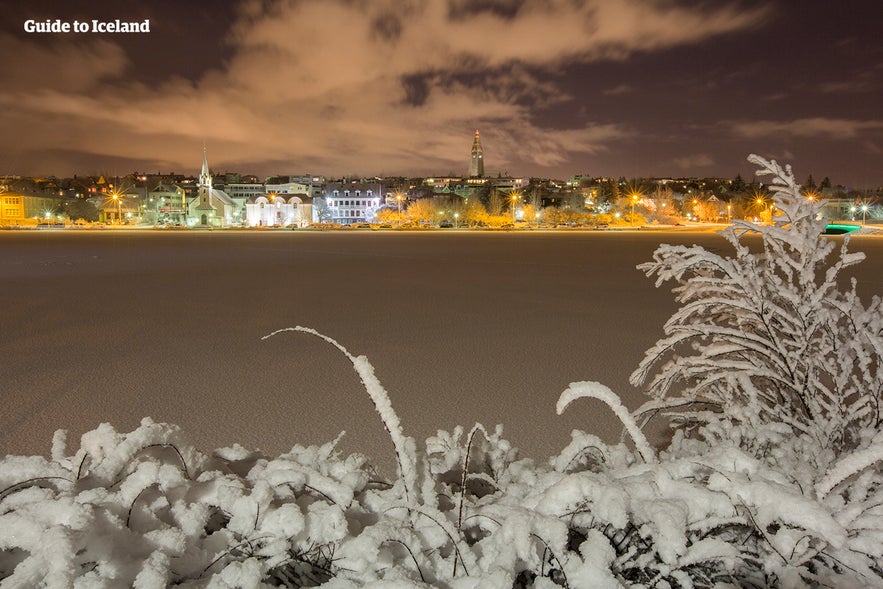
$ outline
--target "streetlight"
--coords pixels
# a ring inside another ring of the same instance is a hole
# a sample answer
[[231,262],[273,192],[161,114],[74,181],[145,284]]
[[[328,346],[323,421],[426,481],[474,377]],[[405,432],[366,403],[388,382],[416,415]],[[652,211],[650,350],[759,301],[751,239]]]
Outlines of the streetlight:
[[396,197],[398,208],[398,213],[401,214],[401,208],[403,196],[400,192],[396,192]]
[[868,207],[867,203],[863,203],[860,207],[860,208],[862,212],[862,224],[863,226],[866,222],[866,215],[868,211]]
[[459,218],[459,212],[455,212],[454,214],[455,222],[455,228],[458,228],[459,226],[458,220]]
[[635,204],[638,200],[638,198],[639,198],[637,193],[633,193],[631,196],[631,211],[632,221],[634,221],[635,209]]
[[511,196],[512,204],[511,206],[512,210],[512,216],[513,224],[517,223],[516,222],[516,203],[519,196],[517,191],[513,191]]
[[118,215],[118,224],[122,224],[121,206],[120,197],[119,193],[113,192],[111,198],[116,202]]

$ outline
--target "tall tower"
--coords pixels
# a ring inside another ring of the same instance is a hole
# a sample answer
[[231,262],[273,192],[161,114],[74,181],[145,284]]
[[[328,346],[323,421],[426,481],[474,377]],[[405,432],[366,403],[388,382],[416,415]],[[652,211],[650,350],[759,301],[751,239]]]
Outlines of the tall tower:
[[476,129],[471,152],[471,158],[469,170],[469,177],[484,177],[484,172],[483,151],[481,145],[479,131]]
[[210,192],[212,188],[212,179],[207,162],[206,148],[204,143],[204,154],[202,168],[199,178],[199,186],[204,187]]

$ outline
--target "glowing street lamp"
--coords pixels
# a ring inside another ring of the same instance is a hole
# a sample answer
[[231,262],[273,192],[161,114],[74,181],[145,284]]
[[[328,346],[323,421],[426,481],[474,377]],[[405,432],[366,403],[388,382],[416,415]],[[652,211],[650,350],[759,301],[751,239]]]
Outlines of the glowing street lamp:
[[513,225],[516,221],[516,203],[519,197],[517,191],[514,191],[511,196],[512,204],[511,208],[512,210],[512,217]]
[[403,196],[400,192],[397,192],[395,196],[396,196],[397,203],[398,207],[398,213],[401,214],[401,208],[402,204]]
[[458,228],[459,226],[459,221],[458,223],[459,216],[459,212],[455,212],[454,214],[455,224],[455,228]]
[[867,203],[863,203],[860,207],[860,208],[862,212],[862,224],[864,225],[866,222],[866,216],[869,208]]
[[119,193],[114,192],[110,197],[116,202],[118,215],[118,224],[122,224],[121,206],[120,197]]
[[638,194],[634,192],[631,196],[631,212],[632,218],[634,218],[635,212],[635,205],[639,198]]

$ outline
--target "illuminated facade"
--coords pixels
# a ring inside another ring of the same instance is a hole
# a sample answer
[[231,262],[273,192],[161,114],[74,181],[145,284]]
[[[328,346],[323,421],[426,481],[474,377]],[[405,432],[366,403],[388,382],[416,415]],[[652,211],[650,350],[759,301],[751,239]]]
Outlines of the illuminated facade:
[[304,227],[312,221],[312,205],[308,202],[309,198],[305,195],[291,196],[287,199],[280,195],[260,195],[249,200],[246,204],[246,225],[250,227]]
[[215,228],[220,228],[241,224],[243,210],[226,192],[212,188],[212,177],[207,162],[205,147],[202,168],[199,178],[197,197],[188,203],[188,215],[187,224],[191,226]]
[[324,205],[321,209],[314,208],[313,215],[314,221],[338,223],[344,225],[349,225],[357,223],[373,223],[383,195],[381,183],[328,183],[325,190]]
[[39,221],[49,218],[48,215],[58,207],[62,199],[56,196],[45,195],[41,196],[9,192],[0,193],[0,225],[18,225],[27,219]]

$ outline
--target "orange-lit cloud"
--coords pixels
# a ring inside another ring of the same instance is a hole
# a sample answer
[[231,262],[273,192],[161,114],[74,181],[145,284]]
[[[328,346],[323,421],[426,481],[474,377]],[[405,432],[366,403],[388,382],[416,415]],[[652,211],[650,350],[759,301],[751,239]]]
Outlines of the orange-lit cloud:
[[800,137],[822,137],[830,139],[852,139],[865,132],[883,129],[883,121],[877,120],[858,120],[818,117],[785,121],[766,121],[738,122],[730,123],[732,131],[739,136],[747,138],[756,138],[777,135]]
[[287,162],[285,173],[463,172],[473,129],[482,129],[489,169],[504,170],[528,164],[542,168],[567,163],[577,156],[601,152],[611,143],[634,135],[635,130],[625,123],[582,121],[567,130],[550,127],[537,120],[533,108],[579,100],[533,72],[550,72],[567,64],[626,59],[633,54],[675,47],[758,26],[769,14],[763,9],[742,10],[730,5],[696,8],[645,0],[531,0],[499,4],[505,11],[472,10],[469,2],[372,1],[254,1],[241,4],[238,20],[223,39],[206,40],[233,48],[230,59],[193,81],[173,77],[153,86],[141,83],[122,50],[108,38],[57,44],[44,39],[0,37],[2,53],[20,56],[0,94],[0,124],[19,139],[6,161],[31,162],[43,150],[77,151],[181,170],[198,166],[200,144],[207,142],[213,165]]

